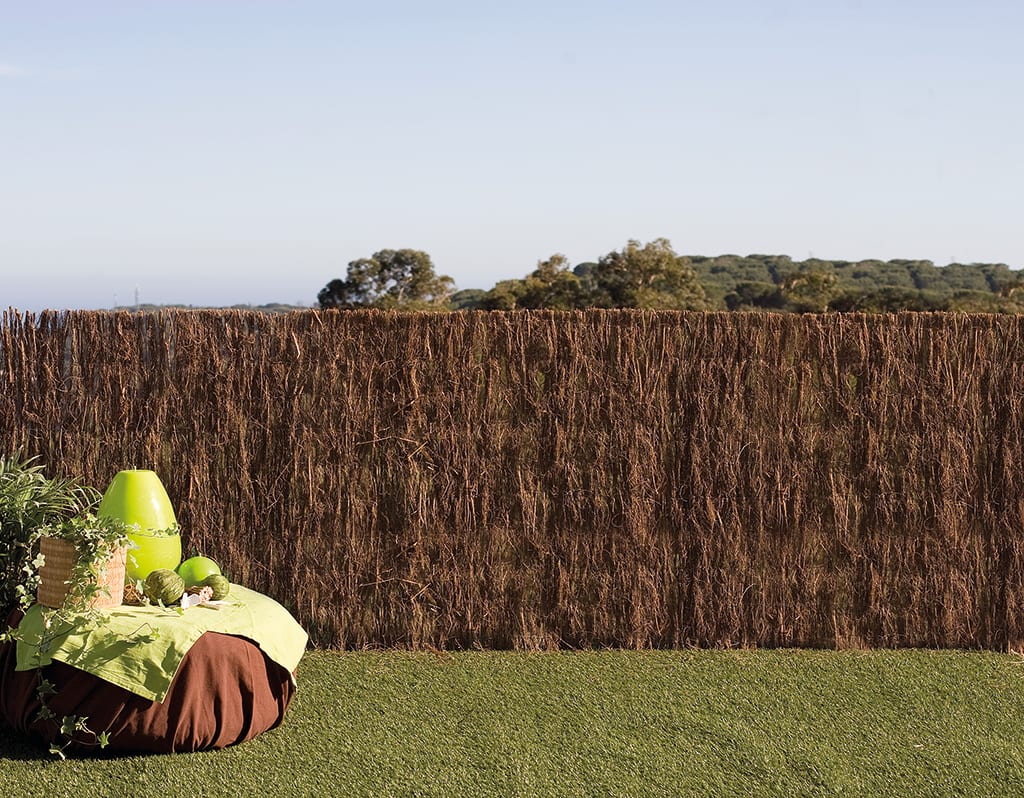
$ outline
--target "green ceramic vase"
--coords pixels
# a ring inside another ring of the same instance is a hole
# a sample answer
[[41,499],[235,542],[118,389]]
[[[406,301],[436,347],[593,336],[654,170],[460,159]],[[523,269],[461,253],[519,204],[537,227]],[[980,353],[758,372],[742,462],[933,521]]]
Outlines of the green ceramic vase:
[[176,519],[170,499],[156,473],[150,470],[134,469],[120,471],[114,478],[104,495],[97,513],[100,516],[119,518],[129,525],[138,524],[139,530],[128,535],[137,547],[127,552],[126,579],[132,581],[145,579],[151,571],[161,568],[175,570],[181,562],[181,542],[179,534],[165,532],[176,525]]

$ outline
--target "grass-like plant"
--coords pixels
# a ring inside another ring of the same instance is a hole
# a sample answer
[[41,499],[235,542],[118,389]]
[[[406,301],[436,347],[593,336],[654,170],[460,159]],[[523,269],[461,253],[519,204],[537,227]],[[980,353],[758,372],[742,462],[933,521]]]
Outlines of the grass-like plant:
[[26,740],[0,730],[0,795],[26,795],[26,785],[44,785],[47,796],[108,794],[128,784],[135,795],[194,795],[199,783],[205,795],[343,795],[347,798],[398,796],[710,797],[881,796],[981,798],[1024,794],[1024,672],[1020,656],[987,652],[907,650],[890,651],[588,651],[576,653],[352,651],[308,651],[298,668],[299,689],[280,728],[223,751],[147,756],[70,757],[57,767]]
[[19,451],[7,456],[0,456],[0,610],[4,615],[34,593],[38,580],[33,548],[41,527],[61,523],[95,508],[100,498],[99,491],[72,478],[48,478],[37,458],[24,458]]

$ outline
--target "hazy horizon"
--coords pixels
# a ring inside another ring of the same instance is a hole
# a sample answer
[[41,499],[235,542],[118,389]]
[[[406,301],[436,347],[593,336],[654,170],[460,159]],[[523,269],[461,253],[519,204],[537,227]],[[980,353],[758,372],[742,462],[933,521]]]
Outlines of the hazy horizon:
[[0,266],[3,307],[108,307],[141,303],[199,305],[315,304],[317,292],[354,260],[384,248],[420,248],[463,290],[523,276],[556,251],[575,263],[593,260],[633,239],[669,238],[679,254],[768,254],[848,260],[900,258],[1024,267],[1024,242],[1017,231],[1024,115],[1017,100],[1024,72],[1017,34],[1024,28],[1024,8],[1007,0],[972,3],[791,2],[675,3],[522,3],[498,9],[465,2],[352,4],[344,2],[17,3],[0,1]]

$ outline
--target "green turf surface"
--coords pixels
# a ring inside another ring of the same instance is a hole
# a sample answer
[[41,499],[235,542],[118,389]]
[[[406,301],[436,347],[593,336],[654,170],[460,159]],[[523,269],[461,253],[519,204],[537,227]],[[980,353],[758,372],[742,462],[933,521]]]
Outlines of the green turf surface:
[[934,651],[832,652],[790,651],[714,652],[603,652],[563,654],[477,653],[443,654],[310,652],[299,670],[300,689],[281,728],[223,752],[58,761],[6,732],[0,732],[0,795],[78,796],[423,795],[577,796],[1024,795],[1024,660],[1014,655]]

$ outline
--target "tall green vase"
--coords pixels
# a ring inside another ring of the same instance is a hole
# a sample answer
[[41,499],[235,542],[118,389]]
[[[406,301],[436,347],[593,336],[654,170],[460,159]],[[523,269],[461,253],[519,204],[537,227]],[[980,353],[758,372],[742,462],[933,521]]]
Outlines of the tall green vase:
[[97,516],[119,518],[129,525],[137,524],[140,530],[128,534],[137,547],[127,552],[126,580],[144,579],[151,571],[162,568],[175,569],[181,563],[181,542],[173,507],[164,487],[154,471],[141,469],[119,471],[102,497]]

